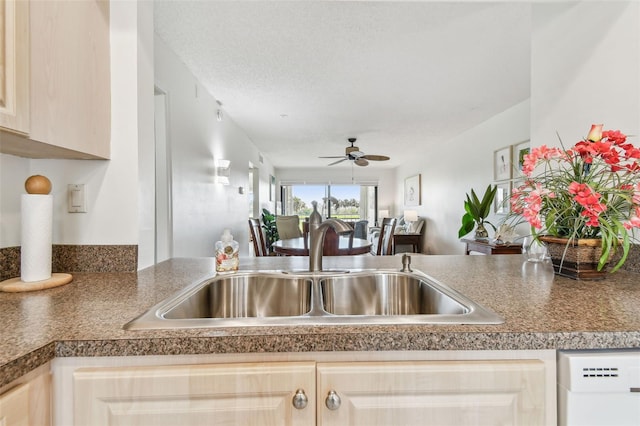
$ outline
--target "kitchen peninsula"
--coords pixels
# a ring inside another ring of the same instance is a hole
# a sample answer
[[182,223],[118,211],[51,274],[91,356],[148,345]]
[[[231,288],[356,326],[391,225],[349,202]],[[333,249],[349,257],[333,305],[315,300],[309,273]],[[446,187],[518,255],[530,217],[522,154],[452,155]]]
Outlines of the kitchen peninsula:
[[[201,329],[125,331],[121,326],[187,285],[214,275],[214,259],[174,259],[136,273],[76,273],[73,282],[66,286],[32,293],[0,293],[0,319],[4,325],[0,355],[1,386],[5,386],[33,370],[52,361],[73,357],[118,357],[163,356],[215,354],[229,361],[240,354],[262,356],[285,354],[294,360],[305,354],[397,353],[412,359],[412,354],[491,351],[553,351],[557,349],[618,348],[640,348],[640,275],[622,270],[603,281],[585,282],[556,277],[551,283],[529,273],[520,256],[507,255],[485,256],[434,256],[412,255],[412,267],[433,277],[500,315],[506,321],[496,325],[363,325],[248,327]],[[401,268],[400,256],[343,256],[324,258],[325,269],[346,268]],[[306,269],[308,260],[302,257],[243,258],[240,265],[242,270],[271,270]]]

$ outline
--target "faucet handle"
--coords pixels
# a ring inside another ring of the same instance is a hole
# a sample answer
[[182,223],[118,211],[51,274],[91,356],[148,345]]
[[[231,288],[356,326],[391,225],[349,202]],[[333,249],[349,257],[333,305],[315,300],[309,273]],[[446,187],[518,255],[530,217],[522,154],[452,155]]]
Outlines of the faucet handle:
[[411,265],[411,256],[405,253],[402,257],[402,267],[401,272],[413,272],[410,265]]

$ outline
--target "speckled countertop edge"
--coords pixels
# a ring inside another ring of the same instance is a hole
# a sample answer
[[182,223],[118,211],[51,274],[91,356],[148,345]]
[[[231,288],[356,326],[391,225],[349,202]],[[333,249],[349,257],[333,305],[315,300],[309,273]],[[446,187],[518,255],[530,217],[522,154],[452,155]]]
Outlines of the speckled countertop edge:
[[[259,327],[212,329],[124,331],[122,325],[181,288],[212,275],[212,259],[175,259],[137,273],[92,273],[76,274],[72,283],[62,287],[30,293],[0,294],[0,321],[8,326],[2,331],[3,343],[0,353],[1,386],[56,357],[95,356],[127,356],[230,353],[356,351],[571,349],[640,347],[640,275],[628,272],[618,273],[601,282],[580,282],[558,277],[552,282],[543,281],[525,269],[519,256],[414,256],[412,265],[505,317],[505,324],[496,325],[299,326],[293,327]],[[399,257],[359,257],[325,258],[325,268],[396,268],[400,261]],[[303,258],[256,258],[242,260],[241,269],[305,269],[307,260]]]

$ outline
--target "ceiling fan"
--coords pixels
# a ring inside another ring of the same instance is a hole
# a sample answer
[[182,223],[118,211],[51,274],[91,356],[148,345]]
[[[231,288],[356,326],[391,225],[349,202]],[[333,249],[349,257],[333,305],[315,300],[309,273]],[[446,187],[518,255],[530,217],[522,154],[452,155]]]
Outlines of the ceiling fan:
[[329,164],[329,166],[337,164],[347,160],[353,161],[356,165],[361,166],[367,166],[369,163],[369,161],[385,161],[390,159],[390,157],[381,155],[368,155],[360,151],[358,147],[354,145],[356,138],[349,138],[348,141],[351,145],[345,149],[345,155],[341,156],[322,156],[318,158],[338,158],[340,159]]

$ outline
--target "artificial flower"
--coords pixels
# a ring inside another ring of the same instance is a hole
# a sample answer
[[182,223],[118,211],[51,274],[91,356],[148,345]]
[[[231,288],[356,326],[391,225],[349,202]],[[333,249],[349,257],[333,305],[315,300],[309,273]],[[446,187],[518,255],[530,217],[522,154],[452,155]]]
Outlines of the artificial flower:
[[543,146],[534,148],[524,158],[523,169],[526,179],[523,184],[514,189],[511,197],[512,215],[530,224],[533,235],[547,235],[569,239],[598,238],[602,240],[603,253],[599,263],[600,270],[615,251],[622,247],[622,256],[611,272],[617,270],[626,260],[634,230],[640,228],[640,149],[627,142],[627,136],[618,130],[603,130],[603,125],[593,124],[587,137],[568,149]]

